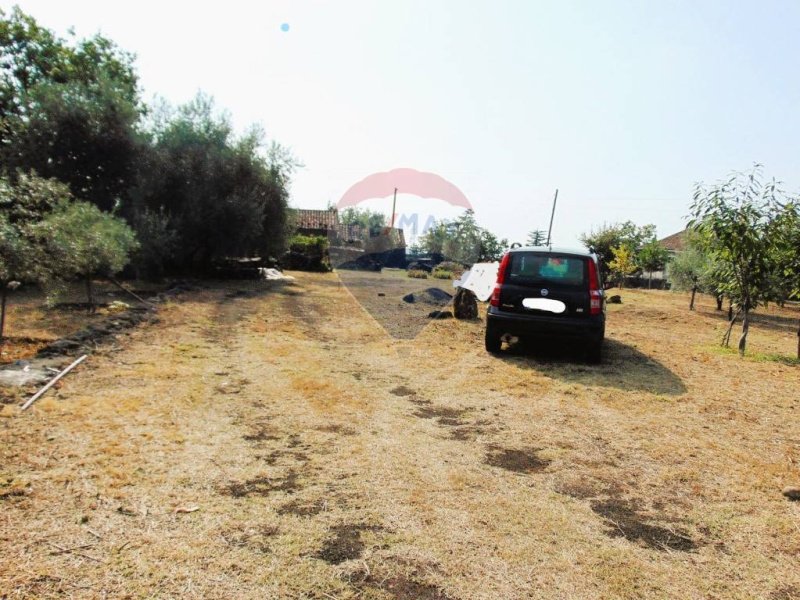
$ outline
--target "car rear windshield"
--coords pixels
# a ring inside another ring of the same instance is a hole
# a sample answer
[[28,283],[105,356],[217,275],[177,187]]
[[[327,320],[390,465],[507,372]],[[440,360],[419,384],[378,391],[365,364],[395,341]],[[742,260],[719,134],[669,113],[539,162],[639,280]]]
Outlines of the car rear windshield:
[[512,253],[510,257],[509,271],[508,275],[510,282],[527,285],[551,285],[584,286],[586,275],[585,263],[586,259],[581,257],[531,253]]

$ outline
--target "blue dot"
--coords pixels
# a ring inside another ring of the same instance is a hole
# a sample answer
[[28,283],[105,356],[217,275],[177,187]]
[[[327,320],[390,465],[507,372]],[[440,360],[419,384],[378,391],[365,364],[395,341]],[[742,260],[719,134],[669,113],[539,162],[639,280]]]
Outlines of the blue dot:
[[282,23],[280,27],[281,31],[286,32],[288,32],[290,28],[290,25],[287,23]]

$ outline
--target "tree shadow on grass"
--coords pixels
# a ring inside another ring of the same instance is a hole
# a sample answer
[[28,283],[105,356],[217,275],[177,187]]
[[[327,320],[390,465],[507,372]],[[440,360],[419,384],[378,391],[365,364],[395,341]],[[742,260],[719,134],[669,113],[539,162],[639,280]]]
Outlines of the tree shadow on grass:
[[[784,315],[768,314],[755,310],[750,312],[750,323],[754,327],[787,333],[796,333],[798,326],[798,322],[800,319],[800,311],[796,311],[795,315],[789,314]],[[712,308],[701,307],[698,311],[702,315],[713,318],[719,321],[724,321],[727,326],[728,320],[728,310],[717,311]],[[736,327],[741,327],[742,318],[740,314],[737,320]],[[791,309],[786,308],[788,313]]]
[[500,359],[524,369],[536,370],[554,379],[589,386],[600,386],[619,389],[625,391],[638,391],[661,395],[677,396],[685,393],[687,389],[682,380],[663,364],[633,347],[617,340],[606,338],[604,343],[602,364],[587,364],[579,347],[559,344],[533,344],[520,341],[513,344],[499,355]]

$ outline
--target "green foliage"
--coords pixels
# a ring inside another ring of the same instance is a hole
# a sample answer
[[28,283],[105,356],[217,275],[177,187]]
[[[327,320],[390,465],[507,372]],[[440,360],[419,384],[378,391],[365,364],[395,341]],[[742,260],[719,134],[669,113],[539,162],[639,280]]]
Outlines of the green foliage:
[[54,180],[45,180],[33,174],[18,173],[15,182],[7,178],[0,178],[0,284],[4,289],[10,281],[45,283],[64,265],[55,261],[48,253],[52,246],[53,230],[43,226],[43,219],[53,211],[59,203],[71,200],[71,194],[66,186]]
[[382,213],[368,209],[350,208],[342,210],[339,216],[340,222],[347,225],[359,225],[368,237],[379,236],[387,225],[385,217]]
[[147,111],[142,104],[132,56],[101,35],[85,39],[59,37],[16,7],[7,14],[0,10],[0,168],[13,182],[19,172],[36,171],[45,178],[55,178],[67,184],[75,197],[109,211],[118,211],[137,231],[143,244],[134,257],[138,273],[159,276],[166,271],[209,272],[214,261],[228,256],[281,255],[288,237],[287,204],[290,177],[298,164],[289,151],[274,142],[266,143],[263,131],[255,126],[243,135],[235,135],[228,116],[215,113],[212,100],[203,95],[175,110],[162,103]]
[[411,278],[424,279],[428,279],[428,273],[423,270],[407,270],[407,276]]
[[433,278],[437,279],[452,280],[454,275],[452,271],[443,268],[437,267],[433,269],[431,274]]
[[134,232],[124,221],[100,210],[94,205],[87,202],[61,202],[42,224],[52,231],[53,241],[52,254],[60,256],[66,272],[62,276],[70,274],[86,278],[97,276],[111,276],[122,270],[128,264],[131,254],[139,247]]
[[53,252],[55,229],[46,225],[45,220],[61,202],[68,202],[71,196],[66,186],[54,180],[46,180],[31,174],[18,173],[14,181],[0,176],[0,293],[2,300],[0,311],[0,338],[2,338],[5,322],[7,292],[11,281],[45,284],[59,276],[66,265],[61,254]]
[[0,12],[0,62],[3,66],[0,77],[0,129],[4,142],[0,147],[0,160],[9,169],[35,170],[46,178],[54,177],[68,184],[74,195],[90,201],[105,209],[111,209],[124,194],[130,184],[138,145],[136,125],[141,113],[136,77],[130,55],[119,50],[110,40],[98,35],[90,39],[65,41],[39,25],[16,7],[8,17]]
[[436,223],[419,239],[419,246],[424,252],[441,254],[448,259],[465,264],[498,260],[508,246],[507,240],[498,238],[486,229],[478,226],[472,210],[468,210],[454,221]]
[[171,226],[170,221],[163,208],[157,211],[146,208],[139,212],[132,214],[133,228],[140,244],[138,250],[133,253],[132,262],[138,279],[145,274],[151,277],[160,278],[164,275],[164,258],[173,256],[177,248],[178,234]]
[[777,216],[773,225],[776,259],[778,266],[778,273],[780,280],[780,284],[784,297],[795,299],[800,299],[800,200],[796,199],[785,204]]
[[542,246],[546,244],[547,239],[547,235],[545,231],[541,230],[534,230],[529,233],[526,242],[528,246]]
[[718,291],[728,296],[744,315],[742,334],[739,341],[739,353],[744,354],[749,326],[749,311],[780,297],[781,293],[775,284],[780,271],[781,239],[780,218],[783,195],[774,180],[764,184],[760,166],[756,165],[750,173],[735,173],[727,180],[712,186],[696,185],[691,211],[693,219],[689,226],[696,232],[705,251],[715,261]]
[[623,287],[624,278],[632,275],[638,271],[638,267],[636,263],[634,254],[631,248],[625,245],[612,248],[612,259],[608,264],[610,271],[616,278],[619,282],[620,287]]
[[318,236],[297,234],[289,240],[289,252],[287,256],[287,268],[294,269],[318,272],[326,272],[331,270],[329,255],[329,239],[325,236]]
[[230,256],[263,255],[279,255],[285,247],[289,226],[287,218],[288,180],[297,164],[289,153],[274,143],[268,146],[265,157],[263,133],[257,127],[241,137],[235,136],[228,115],[216,113],[211,97],[199,94],[192,102],[175,110],[163,106],[150,126],[151,148],[143,159],[136,188],[132,192],[134,214],[146,211],[157,212],[175,234],[174,252],[167,258],[168,268],[181,271],[208,271],[215,260]]
[[651,239],[641,247],[636,255],[636,262],[642,270],[649,272],[658,271],[664,268],[669,257],[668,251],[655,239]]
[[328,249],[329,241],[327,237],[323,236],[306,235],[296,234],[289,241],[289,247],[291,251],[302,252],[321,252]]
[[656,230],[655,225],[636,226],[631,220],[626,222],[609,225],[604,225],[598,229],[582,235],[580,240],[586,247],[591,249],[598,255],[603,279],[607,279],[611,271],[609,263],[613,258],[613,249],[625,246],[635,255],[645,243],[656,240]]

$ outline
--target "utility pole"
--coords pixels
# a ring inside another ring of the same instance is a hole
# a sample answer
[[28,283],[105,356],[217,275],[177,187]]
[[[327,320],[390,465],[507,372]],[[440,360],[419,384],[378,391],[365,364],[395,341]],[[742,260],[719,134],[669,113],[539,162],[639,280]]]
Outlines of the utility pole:
[[550,222],[547,239],[546,245],[549,246],[551,245],[551,236],[556,205],[558,194],[558,189],[556,189],[554,198],[553,203]]

